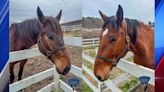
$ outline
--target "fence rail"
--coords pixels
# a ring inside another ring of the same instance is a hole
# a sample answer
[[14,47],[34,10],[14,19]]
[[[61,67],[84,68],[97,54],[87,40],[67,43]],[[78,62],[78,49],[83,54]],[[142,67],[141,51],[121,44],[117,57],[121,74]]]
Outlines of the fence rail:
[[155,85],[155,81],[154,74],[155,73],[154,70],[144,67],[140,65],[134,64],[136,63],[129,62],[125,60],[121,59],[118,64],[117,67],[124,71],[129,73],[134,76],[138,77],[143,76],[149,76],[150,78],[149,84],[154,85]]
[[14,83],[10,84],[10,89],[12,92],[16,92],[27,87],[40,81],[44,79],[54,75],[54,68],[50,69],[49,69],[40,73],[34,75],[22,80],[18,81]]
[[81,30],[82,29],[82,25],[80,23],[79,25],[67,26],[62,26],[62,30],[65,32],[70,31],[74,31]]
[[88,39],[82,39],[82,43],[83,47],[87,46],[98,45],[99,43],[99,38],[92,38]]

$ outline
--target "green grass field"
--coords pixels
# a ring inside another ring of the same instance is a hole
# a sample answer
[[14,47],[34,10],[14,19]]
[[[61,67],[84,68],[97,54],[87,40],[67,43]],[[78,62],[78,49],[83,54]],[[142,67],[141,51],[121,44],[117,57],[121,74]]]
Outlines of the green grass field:
[[130,62],[133,62],[133,57],[131,57],[129,58],[125,59]]
[[82,92],[93,92],[91,88],[83,81],[82,82]]
[[133,87],[137,84],[138,80],[136,77],[131,77],[131,78],[119,84],[118,87],[124,92],[128,92],[129,89]]

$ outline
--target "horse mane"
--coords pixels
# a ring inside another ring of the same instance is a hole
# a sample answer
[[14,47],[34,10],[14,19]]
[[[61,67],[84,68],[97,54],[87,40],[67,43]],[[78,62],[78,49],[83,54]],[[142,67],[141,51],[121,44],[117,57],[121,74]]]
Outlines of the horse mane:
[[[20,23],[15,23],[11,24],[11,25],[10,29],[14,28],[15,32],[15,34],[14,32],[15,38],[13,39],[21,39],[26,41],[33,40],[33,41],[37,41],[37,36],[38,38],[39,32],[40,30],[42,25],[41,24],[39,20],[37,19],[30,19],[26,20]],[[27,40],[28,39],[30,40]]]
[[127,24],[127,30],[129,34],[130,32],[130,36],[132,40],[132,43],[135,44],[137,39],[137,27],[139,26],[140,22],[139,21],[135,19],[131,19],[125,18],[125,20]]

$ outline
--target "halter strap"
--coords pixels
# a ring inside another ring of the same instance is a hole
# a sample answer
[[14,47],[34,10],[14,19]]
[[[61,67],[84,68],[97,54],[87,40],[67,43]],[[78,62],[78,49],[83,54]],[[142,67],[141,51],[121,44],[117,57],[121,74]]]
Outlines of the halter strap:
[[[100,59],[104,61],[112,63],[112,65],[116,66],[118,62],[118,61],[121,57],[127,53],[127,51],[128,51],[132,50],[130,48],[130,41],[131,43],[130,36],[128,34],[128,30],[127,23],[126,25],[126,31],[125,32],[126,36],[125,41],[126,39],[126,45],[122,52],[114,59],[108,59],[108,58],[97,55],[96,58]],[[124,22],[126,23],[126,21]]]
[[[51,50],[46,49],[46,47],[42,40],[43,40],[40,34],[38,38],[38,44],[39,42],[42,47],[44,51],[45,49],[45,55],[49,58],[54,54],[61,50],[65,49],[65,46],[63,44],[61,47],[55,48],[55,49],[51,51]],[[44,54],[44,53],[43,52],[43,54]]]
[[97,58],[98,58],[104,61],[106,61],[112,63],[112,65],[116,66],[118,62],[119,59],[125,54],[126,54],[126,53],[128,50],[128,46],[126,44],[126,46],[122,52],[114,59],[110,59],[97,55],[96,59]]

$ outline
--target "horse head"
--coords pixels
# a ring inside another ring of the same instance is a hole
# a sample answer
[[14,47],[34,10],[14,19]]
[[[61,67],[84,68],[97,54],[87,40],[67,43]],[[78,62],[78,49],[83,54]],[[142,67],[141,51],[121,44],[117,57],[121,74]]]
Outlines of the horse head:
[[66,49],[65,46],[63,38],[63,33],[61,29],[61,27],[59,23],[62,13],[62,9],[56,17],[54,17],[44,16],[40,8],[38,6],[37,11],[38,19],[39,19],[42,25],[40,35],[39,33],[38,41],[38,45],[39,49],[41,52],[43,54],[49,58],[56,66],[58,73],[65,75],[66,74],[69,72],[71,65],[70,58]]
[[123,18],[123,10],[121,6],[119,4],[118,9],[116,15],[117,16],[113,16],[109,17],[108,16],[104,14],[100,11],[99,12],[102,18],[104,23],[103,27],[101,31],[99,47],[97,55],[95,62],[94,69],[94,73],[97,78],[101,81],[103,81],[109,78],[110,74],[111,69],[112,71],[113,66],[115,66],[121,57],[122,58],[127,53],[128,49],[127,43],[128,39],[126,38],[128,38],[126,30],[126,24]]

